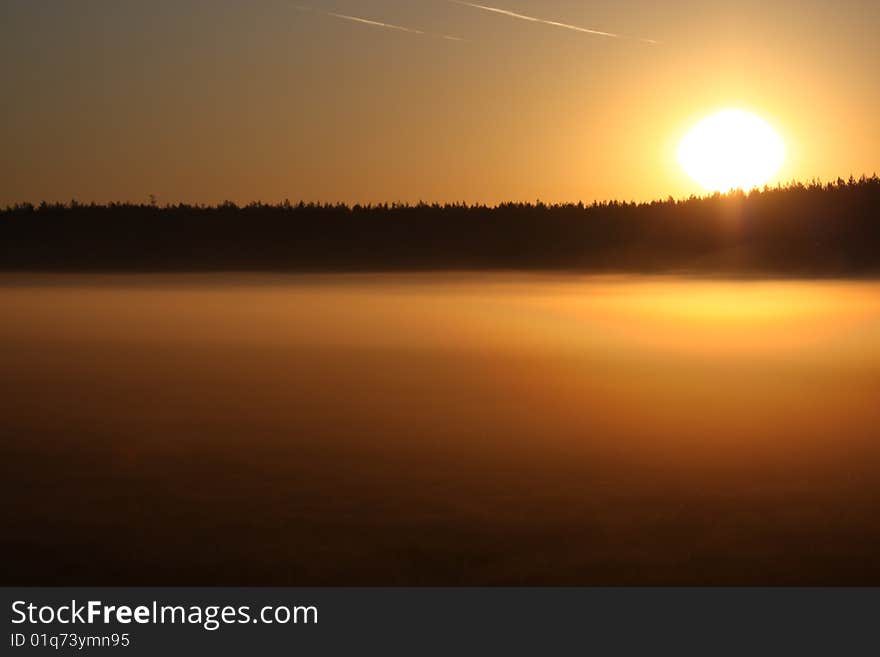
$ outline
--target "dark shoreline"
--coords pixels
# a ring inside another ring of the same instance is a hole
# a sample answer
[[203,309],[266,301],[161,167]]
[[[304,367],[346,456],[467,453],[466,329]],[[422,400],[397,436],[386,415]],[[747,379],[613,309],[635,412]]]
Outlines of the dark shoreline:
[[397,205],[363,206],[290,204],[237,206],[229,203],[214,207],[113,204],[18,205],[0,212],[0,272],[42,271],[80,273],[202,273],[211,272],[366,273],[503,271],[608,274],[658,274],[826,278],[880,275],[880,179],[873,177],[828,184],[795,185],[753,192],[639,204],[614,202],[589,205],[504,204],[496,207],[455,205]]

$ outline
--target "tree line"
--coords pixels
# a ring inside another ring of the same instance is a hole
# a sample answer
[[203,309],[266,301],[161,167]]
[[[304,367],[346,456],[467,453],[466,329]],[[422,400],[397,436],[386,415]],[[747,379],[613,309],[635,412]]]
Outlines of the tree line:
[[360,205],[296,203],[237,205],[229,201],[215,206],[118,203],[19,204],[0,210],[0,269],[62,271],[389,271],[415,270],[554,269],[611,272],[759,273],[786,275],[838,275],[873,274],[880,271],[880,180],[876,175],[827,183],[816,181],[743,192],[640,203],[610,201],[585,204],[504,203],[496,206],[454,204],[392,204]]

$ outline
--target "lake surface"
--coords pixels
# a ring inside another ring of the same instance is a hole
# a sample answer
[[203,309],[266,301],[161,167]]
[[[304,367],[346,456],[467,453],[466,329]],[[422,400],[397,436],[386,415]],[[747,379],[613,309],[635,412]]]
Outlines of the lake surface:
[[880,475],[880,283],[847,281],[760,281],[510,274],[293,276],[249,275],[84,276],[0,274],[0,460],[5,467],[0,515],[5,584],[822,584],[880,584]]

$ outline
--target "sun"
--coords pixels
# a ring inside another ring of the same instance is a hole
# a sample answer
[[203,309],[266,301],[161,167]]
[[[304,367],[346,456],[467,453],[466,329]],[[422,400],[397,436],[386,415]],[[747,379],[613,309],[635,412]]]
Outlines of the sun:
[[706,190],[726,192],[732,189],[748,190],[766,184],[779,169],[785,157],[785,146],[783,140],[768,123],[756,115],[739,109],[725,109],[705,118],[695,125],[678,145],[678,160],[684,171]]

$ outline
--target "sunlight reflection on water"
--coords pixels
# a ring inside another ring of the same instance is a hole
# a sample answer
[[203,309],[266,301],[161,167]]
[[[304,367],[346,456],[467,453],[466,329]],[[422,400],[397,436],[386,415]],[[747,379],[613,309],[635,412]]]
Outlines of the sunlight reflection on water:
[[[300,574],[295,582],[513,582],[629,581],[701,581],[698,571],[678,569],[685,555],[698,555],[717,581],[742,581],[741,572],[771,573],[784,546],[819,545],[813,570],[789,571],[786,581],[823,581],[819,575],[851,568],[880,544],[880,527],[872,519],[880,461],[880,283],[849,281],[746,281],[663,278],[461,274],[396,276],[5,276],[0,279],[0,352],[6,385],[0,408],[7,436],[2,453],[28,492],[27,515],[9,512],[7,526],[24,535],[42,536],[29,520],[67,507],[60,525],[148,528],[157,535],[193,536],[216,546],[217,569],[234,567],[253,542],[278,546],[258,581],[280,583],[270,566],[294,554],[325,555],[324,571]],[[121,485],[183,523],[116,506]],[[210,567],[179,546],[161,562],[212,578]],[[432,567],[394,551],[414,542],[435,560]],[[385,557],[361,564],[347,547],[352,542]],[[472,551],[489,565],[471,573],[458,559]],[[433,572],[439,554],[452,554],[445,570]],[[69,507],[81,498],[105,513]],[[545,564],[521,565],[537,550]],[[524,541],[517,549],[506,540],[512,531]],[[361,524],[368,521],[383,531],[371,536]],[[609,565],[609,553],[623,559],[621,569]],[[717,523],[736,517],[736,530]],[[255,537],[235,544],[235,535]]]

